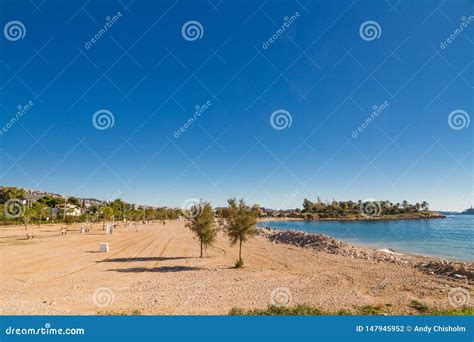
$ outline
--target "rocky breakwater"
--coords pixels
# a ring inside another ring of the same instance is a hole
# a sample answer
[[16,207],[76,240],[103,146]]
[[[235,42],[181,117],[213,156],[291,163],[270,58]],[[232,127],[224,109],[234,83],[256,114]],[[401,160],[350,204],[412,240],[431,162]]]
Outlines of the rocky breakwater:
[[426,273],[459,280],[466,280],[471,283],[474,282],[474,264],[467,262],[452,261],[420,256],[407,255],[384,251],[380,251],[372,248],[357,247],[323,234],[318,234],[308,233],[291,229],[283,231],[266,228],[257,229],[257,235],[264,237],[272,242],[286,244],[342,256],[353,258],[372,260],[379,262],[389,262],[415,268]]

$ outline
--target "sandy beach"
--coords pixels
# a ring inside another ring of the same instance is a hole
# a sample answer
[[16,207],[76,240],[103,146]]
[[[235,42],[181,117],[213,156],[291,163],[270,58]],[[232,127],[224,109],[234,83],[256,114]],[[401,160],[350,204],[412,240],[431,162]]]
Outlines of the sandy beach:
[[[332,311],[370,305],[383,305],[391,313],[405,314],[418,313],[408,305],[414,299],[436,309],[454,309],[448,298],[449,291],[456,288],[466,289],[472,293],[473,285],[469,278],[457,279],[424,272],[409,265],[335,254],[272,241],[261,235],[244,244],[243,253],[245,264],[243,269],[232,269],[238,254],[238,247],[230,247],[227,239],[220,233],[215,247],[207,249],[204,259],[199,258],[199,244],[183,222],[172,221],[165,224],[157,223],[127,227],[122,223],[112,235],[105,235],[101,224],[95,226],[88,234],[80,234],[78,225],[73,227],[62,237],[60,225],[30,226],[27,231],[21,226],[0,227],[0,255],[1,271],[0,302],[3,314],[37,314],[46,315],[67,314],[78,315],[108,313],[131,313],[136,310],[143,314],[166,315],[209,314],[226,315],[233,306],[246,309],[263,308],[282,296],[287,305],[308,304]],[[98,251],[100,242],[107,242],[111,245],[108,253]],[[34,234],[34,238],[26,239],[26,232]]]

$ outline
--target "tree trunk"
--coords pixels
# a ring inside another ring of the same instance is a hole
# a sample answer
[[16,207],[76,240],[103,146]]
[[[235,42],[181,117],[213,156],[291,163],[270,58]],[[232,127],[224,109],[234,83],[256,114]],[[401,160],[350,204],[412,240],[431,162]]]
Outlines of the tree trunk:
[[242,241],[242,239],[239,239],[239,261],[242,260],[241,257]]
[[200,244],[200,258],[203,258],[203,243],[201,239]]

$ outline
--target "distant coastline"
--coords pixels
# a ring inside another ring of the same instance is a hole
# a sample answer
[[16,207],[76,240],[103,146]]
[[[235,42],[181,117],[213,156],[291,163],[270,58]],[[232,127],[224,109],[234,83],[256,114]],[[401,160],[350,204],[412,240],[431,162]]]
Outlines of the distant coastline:
[[[188,199],[179,207],[157,207],[126,202],[117,197],[122,194],[119,190],[107,200],[100,200],[93,198],[79,198],[53,193],[17,187],[0,186],[0,224],[24,224],[27,230],[30,223],[37,223],[62,222],[67,224],[91,221],[123,220],[134,221],[159,220],[184,218],[188,209],[187,204],[198,201],[194,199]],[[253,204],[252,209],[260,220],[266,220],[270,218],[285,220],[290,219],[310,221],[370,221],[393,220],[438,219],[447,217],[441,213],[431,211],[427,201],[411,203],[406,200],[394,203],[388,200],[378,200],[370,199],[354,201],[350,200],[344,201],[322,201],[318,196],[315,202],[305,198],[302,204],[302,208],[284,209],[275,209],[262,207],[258,204]],[[229,208],[225,207],[217,207],[213,209],[214,217],[221,219],[227,217]]]
[[310,218],[301,216],[295,217],[260,217],[258,222],[271,221],[372,221],[395,220],[405,220],[428,219],[442,219],[447,217],[445,215],[438,212],[430,212],[426,213],[413,213],[401,215],[388,215],[368,217],[360,216],[326,217],[312,217]]

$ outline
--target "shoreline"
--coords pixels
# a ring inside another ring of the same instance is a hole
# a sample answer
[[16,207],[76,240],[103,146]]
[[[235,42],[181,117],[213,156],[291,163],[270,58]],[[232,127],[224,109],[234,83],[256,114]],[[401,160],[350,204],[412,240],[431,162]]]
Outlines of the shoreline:
[[466,280],[470,282],[474,282],[474,262],[459,260],[454,260],[429,256],[404,253],[400,253],[389,248],[376,248],[356,245],[336,239],[326,234],[312,233],[292,229],[284,230],[279,230],[268,227],[258,227],[257,235],[263,236],[272,242],[296,246],[309,249],[352,258],[374,260],[381,262],[387,262],[409,266],[422,271],[427,274],[445,277],[456,280]]

